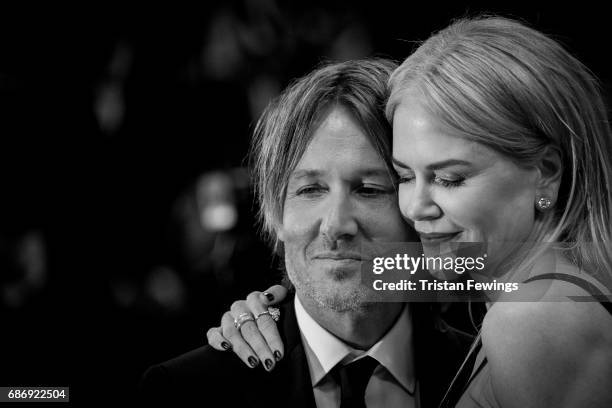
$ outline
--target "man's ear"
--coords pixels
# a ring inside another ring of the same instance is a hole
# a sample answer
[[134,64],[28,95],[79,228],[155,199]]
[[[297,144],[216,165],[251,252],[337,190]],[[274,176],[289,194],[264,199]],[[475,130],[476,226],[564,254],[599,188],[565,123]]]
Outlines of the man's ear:
[[550,199],[553,205],[557,202],[559,190],[563,172],[563,165],[560,152],[558,148],[551,146],[545,147],[545,152],[540,162],[536,166],[538,170],[536,189],[536,201],[543,197]]
[[275,232],[277,239],[277,241],[284,242],[285,238],[285,233],[282,224],[279,224],[275,226]]
[[284,245],[285,233],[282,227],[282,225],[275,227],[275,239],[274,246],[273,250],[274,254],[284,261]]

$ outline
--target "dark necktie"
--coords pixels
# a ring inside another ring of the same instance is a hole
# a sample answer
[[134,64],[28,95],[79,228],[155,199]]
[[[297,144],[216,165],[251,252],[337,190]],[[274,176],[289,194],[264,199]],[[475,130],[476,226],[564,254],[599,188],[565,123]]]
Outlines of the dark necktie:
[[366,408],[365,401],[365,390],[373,372],[378,363],[374,358],[367,356],[345,366],[338,367],[339,381],[341,392],[341,401],[340,408]]

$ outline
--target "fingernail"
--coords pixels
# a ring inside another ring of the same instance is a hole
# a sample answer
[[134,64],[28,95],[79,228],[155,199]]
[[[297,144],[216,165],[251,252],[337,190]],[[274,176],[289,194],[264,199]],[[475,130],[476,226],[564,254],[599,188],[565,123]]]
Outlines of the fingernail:
[[276,360],[276,361],[280,361],[281,357],[282,359],[282,353],[281,355],[280,351],[276,350],[273,354]]
[[257,366],[258,362],[256,358],[252,356],[251,355],[248,359],[249,365],[254,368],[255,367]]
[[221,343],[222,348],[225,350],[226,350],[230,349],[231,345],[226,342],[225,341]]
[[265,362],[265,366],[268,371],[272,368],[273,364],[272,360],[270,359],[266,359]]
[[263,293],[264,295],[267,299],[267,300],[271,302],[274,301],[274,295],[268,292],[265,292]]

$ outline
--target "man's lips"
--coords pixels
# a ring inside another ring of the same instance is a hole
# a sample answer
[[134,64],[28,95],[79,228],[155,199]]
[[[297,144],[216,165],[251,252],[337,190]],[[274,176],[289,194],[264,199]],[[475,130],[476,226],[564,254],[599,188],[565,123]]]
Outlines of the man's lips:
[[452,240],[454,238],[459,235],[462,231],[454,232],[438,232],[426,233],[417,231],[419,235],[422,242],[425,243],[438,243]]
[[362,261],[365,259],[359,253],[349,252],[325,252],[317,254],[312,258],[317,259],[326,260],[347,261]]

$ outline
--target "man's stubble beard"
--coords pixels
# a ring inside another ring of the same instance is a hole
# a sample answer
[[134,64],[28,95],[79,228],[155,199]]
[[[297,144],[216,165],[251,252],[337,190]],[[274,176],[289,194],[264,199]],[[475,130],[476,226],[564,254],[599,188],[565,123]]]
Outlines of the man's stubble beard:
[[[301,298],[306,298],[312,300],[315,304],[324,309],[338,313],[366,311],[376,306],[375,301],[375,297],[370,289],[363,285],[353,282],[354,277],[347,277],[345,273],[337,272],[335,278],[331,282],[336,284],[325,285],[325,282],[314,282],[308,273],[295,273],[291,265],[286,265],[285,273],[291,283],[294,287],[297,295]],[[346,288],[342,288],[343,281],[346,281]]]

